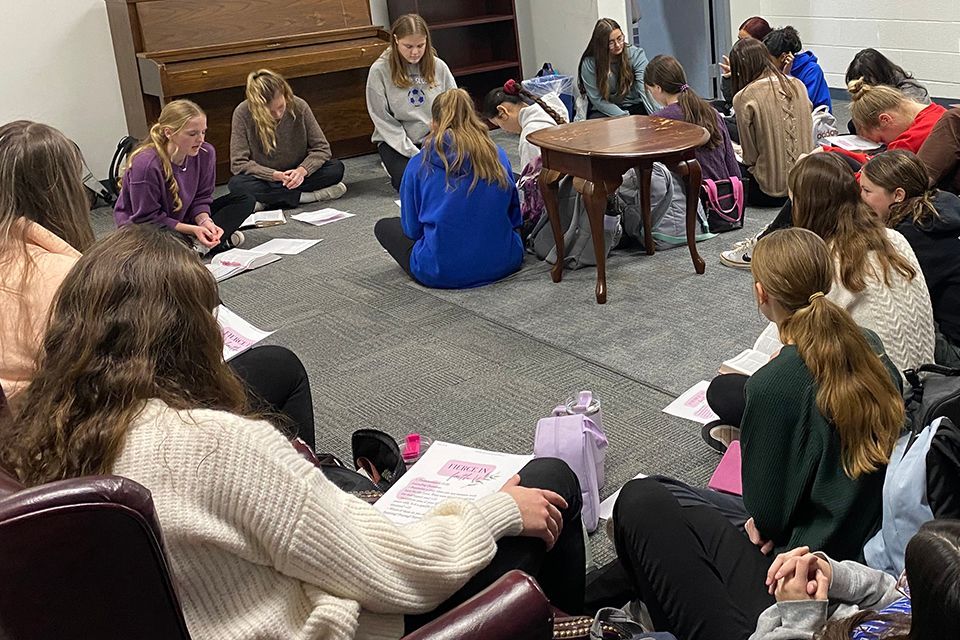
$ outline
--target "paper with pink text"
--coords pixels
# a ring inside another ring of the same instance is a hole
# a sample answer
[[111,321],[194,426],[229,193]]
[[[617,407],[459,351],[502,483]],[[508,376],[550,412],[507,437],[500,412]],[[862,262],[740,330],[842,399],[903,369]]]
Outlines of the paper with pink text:
[[273,333],[273,331],[264,331],[251,324],[221,304],[215,311],[216,318],[224,338],[223,357],[226,362],[247,350]]
[[709,381],[700,381],[663,409],[663,412],[703,424],[719,419],[717,415],[711,410],[706,400],[706,391],[709,385]]
[[438,441],[434,441],[417,462],[373,505],[397,524],[404,524],[421,519],[441,503],[450,500],[473,501],[496,492],[531,459],[533,455],[518,455],[484,450]]

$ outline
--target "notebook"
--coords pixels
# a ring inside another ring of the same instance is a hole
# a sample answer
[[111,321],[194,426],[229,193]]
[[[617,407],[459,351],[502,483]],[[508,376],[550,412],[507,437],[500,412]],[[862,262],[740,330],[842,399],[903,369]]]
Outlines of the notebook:
[[235,248],[216,255],[206,267],[214,276],[218,283],[244,271],[252,270],[280,260],[278,255]]
[[746,349],[736,356],[723,362],[718,370],[720,374],[733,373],[738,373],[746,375],[753,375],[758,369],[767,364],[773,355],[779,352],[783,345],[779,339],[779,334],[776,324],[769,323],[751,349]]
[[741,458],[741,452],[739,439],[731,442],[708,483],[708,488],[721,492],[736,495],[742,495]]

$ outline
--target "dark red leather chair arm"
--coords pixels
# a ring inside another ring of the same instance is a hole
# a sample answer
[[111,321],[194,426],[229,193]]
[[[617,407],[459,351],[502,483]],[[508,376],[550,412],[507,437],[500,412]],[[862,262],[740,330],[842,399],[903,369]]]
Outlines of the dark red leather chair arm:
[[509,572],[492,585],[469,600],[430,623],[403,638],[409,640],[551,640],[553,633],[553,612],[547,599],[537,583],[529,575],[517,570]]

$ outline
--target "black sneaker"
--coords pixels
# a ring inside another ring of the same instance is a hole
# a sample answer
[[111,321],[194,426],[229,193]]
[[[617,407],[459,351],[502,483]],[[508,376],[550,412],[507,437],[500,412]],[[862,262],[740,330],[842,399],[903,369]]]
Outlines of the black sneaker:
[[717,420],[706,424],[702,427],[701,434],[703,441],[712,449],[720,453],[725,453],[730,443],[735,440],[739,440],[740,429],[729,425]]

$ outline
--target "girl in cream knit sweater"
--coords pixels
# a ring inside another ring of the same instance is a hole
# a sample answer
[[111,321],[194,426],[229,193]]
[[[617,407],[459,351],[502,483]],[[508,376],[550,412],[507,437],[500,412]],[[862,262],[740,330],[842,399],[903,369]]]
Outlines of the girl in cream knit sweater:
[[[12,418],[0,431],[0,465],[11,470],[27,485],[90,474],[113,473],[134,479],[152,492],[187,625],[194,639],[397,639],[430,616],[411,617],[461,602],[512,567],[522,566],[541,577],[555,576],[541,584],[559,607],[582,608],[584,556],[577,477],[559,461],[535,460],[498,493],[473,503],[447,502],[419,522],[398,527],[370,505],[339,490],[318,469],[298,455],[283,435],[267,422],[249,414],[242,385],[221,360],[222,338],[212,311],[218,302],[216,283],[191,252],[170,233],[135,224],[93,245],[66,279],[53,312],[34,381],[12,407]],[[497,546],[506,535],[539,538],[542,542]],[[522,482],[554,482],[561,493],[519,486]]]

